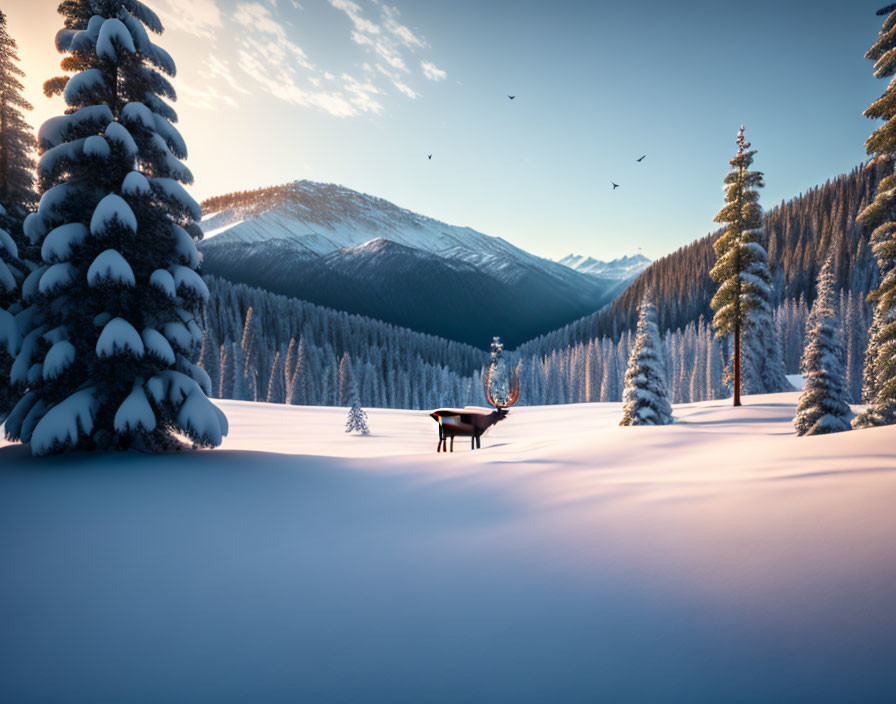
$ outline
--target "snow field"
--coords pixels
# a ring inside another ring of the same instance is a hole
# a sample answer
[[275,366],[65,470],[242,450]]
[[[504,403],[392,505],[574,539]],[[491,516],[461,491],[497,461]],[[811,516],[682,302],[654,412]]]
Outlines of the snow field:
[[371,437],[345,434],[345,410],[220,401],[232,428],[221,450],[155,457],[132,454],[32,459],[23,447],[0,447],[0,557],[9,568],[0,584],[4,691],[8,700],[413,702],[540,701],[883,701],[896,683],[892,662],[896,647],[895,477],[892,450],[896,427],[796,439],[792,425],[797,393],[748,397],[742,410],[717,401],[676,406],[674,426],[620,428],[621,403],[516,408],[483,438],[483,449],[473,452],[458,439],[455,454],[436,454],[437,425],[422,412],[368,409]]

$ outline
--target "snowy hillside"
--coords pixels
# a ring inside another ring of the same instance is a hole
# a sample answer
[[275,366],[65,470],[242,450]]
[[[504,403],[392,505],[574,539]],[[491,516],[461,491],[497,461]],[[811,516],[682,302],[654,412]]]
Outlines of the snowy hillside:
[[480,346],[498,334],[512,347],[597,310],[621,292],[617,277],[588,276],[560,264],[531,254],[503,240],[468,228],[449,225],[404,209],[389,202],[336,185],[301,181],[273,188],[218,197],[205,202],[206,216],[201,224],[207,238],[200,244],[205,272],[282,294]]
[[20,447],[0,447],[0,548],[6,569],[0,585],[5,701],[132,701],[137,690],[142,701],[488,702],[685,701],[885,701],[896,682],[891,660],[896,649],[896,600],[894,426],[798,440],[791,425],[797,394],[747,398],[742,410],[718,401],[676,407],[677,424],[661,428],[619,428],[620,404],[514,408],[473,453],[461,442],[453,455],[436,455],[436,425],[422,412],[372,410],[370,438],[344,435],[345,410],[223,402],[232,430],[221,451],[158,457],[129,454],[32,460]]
[[620,280],[626,280],[638,275],[651,264],[651,260],[640,254],[622,257],[608,262],[581,255],[570,254],[559,260],[559,263],[572,269],[583,273]]
[[532,255],[498,237],[489,236],[467,227],[453,226],[399,207],[388,201],[340,186],[303,180],[263,191],[212,198],[204,204],[206,215],[201,223],[207,239],[212,237],[248,243],[277,239],[286,240],[298,248],[320,255],[364,245],[372,240],[382,239],[458,261],[467,262],[507,278],[511,262],[540,268],[561,280],[575,281],[558,263]]

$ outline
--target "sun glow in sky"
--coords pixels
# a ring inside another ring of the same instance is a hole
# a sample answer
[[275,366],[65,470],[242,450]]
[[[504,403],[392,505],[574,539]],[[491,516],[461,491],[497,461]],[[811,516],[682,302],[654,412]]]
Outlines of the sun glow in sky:
[[[157,40],[177,61],[180,127],[190,149],[188,164],[197,179],[192,192],[199,198],[301,179],[340,183],[456,225],[467,225],[553,259],[573,251],[607,259],[639,251],[657,258],[714,229],[712,219],[722,203],[721,186],[739,124],[745,123],[768,183],[762,202],[768,208],[861,163],[864,141],[874,126],[860,114],[885,88],[862,55],[875,39],[881,23],[874,13],[884,0],[841,2],[830,0],[756,0],[748,4],[731,0],[540,2],[500,0],[256,0],[145,0],[161,16],[167,32]],[[18,40],[34,127],[64,109],[61,100],[42,97],[41,82],[59,72],[53,38],[61,23],[56,0],[3,0],[11,34]]]

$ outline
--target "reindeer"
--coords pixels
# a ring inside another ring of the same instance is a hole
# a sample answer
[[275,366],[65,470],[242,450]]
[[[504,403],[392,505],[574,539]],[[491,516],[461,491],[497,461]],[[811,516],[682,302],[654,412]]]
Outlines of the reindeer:
[[481,436],[493,425],[507,417],[510,408],[518,401],[520,395],[519,364],[514,371],[509,397],[498,402],[493,400],[490,387],[491,368],[484,383],[486,397],[495,410],[490,412],[485,408],[467,407],[460,409],[440,409],[433,411],[430,415],[439,425],[439,439],[436,452],[448,451],[448,439],[451,438],[450,451],[453,452],[454,439],[456,436],[471,437],[471,449],[481,448]]

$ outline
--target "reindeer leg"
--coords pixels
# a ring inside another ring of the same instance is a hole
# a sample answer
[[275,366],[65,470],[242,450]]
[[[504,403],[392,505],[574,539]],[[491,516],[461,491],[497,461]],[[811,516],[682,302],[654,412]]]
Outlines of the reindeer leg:
[[477,449],[481,449],[481,437],[482,436],[478,435],[476,437],[476,443]]
[[450,450],[453,454],[454,449],[453,448],[454,444],[454,440],[455,436],[453,434],[451,437],[451,448]]

